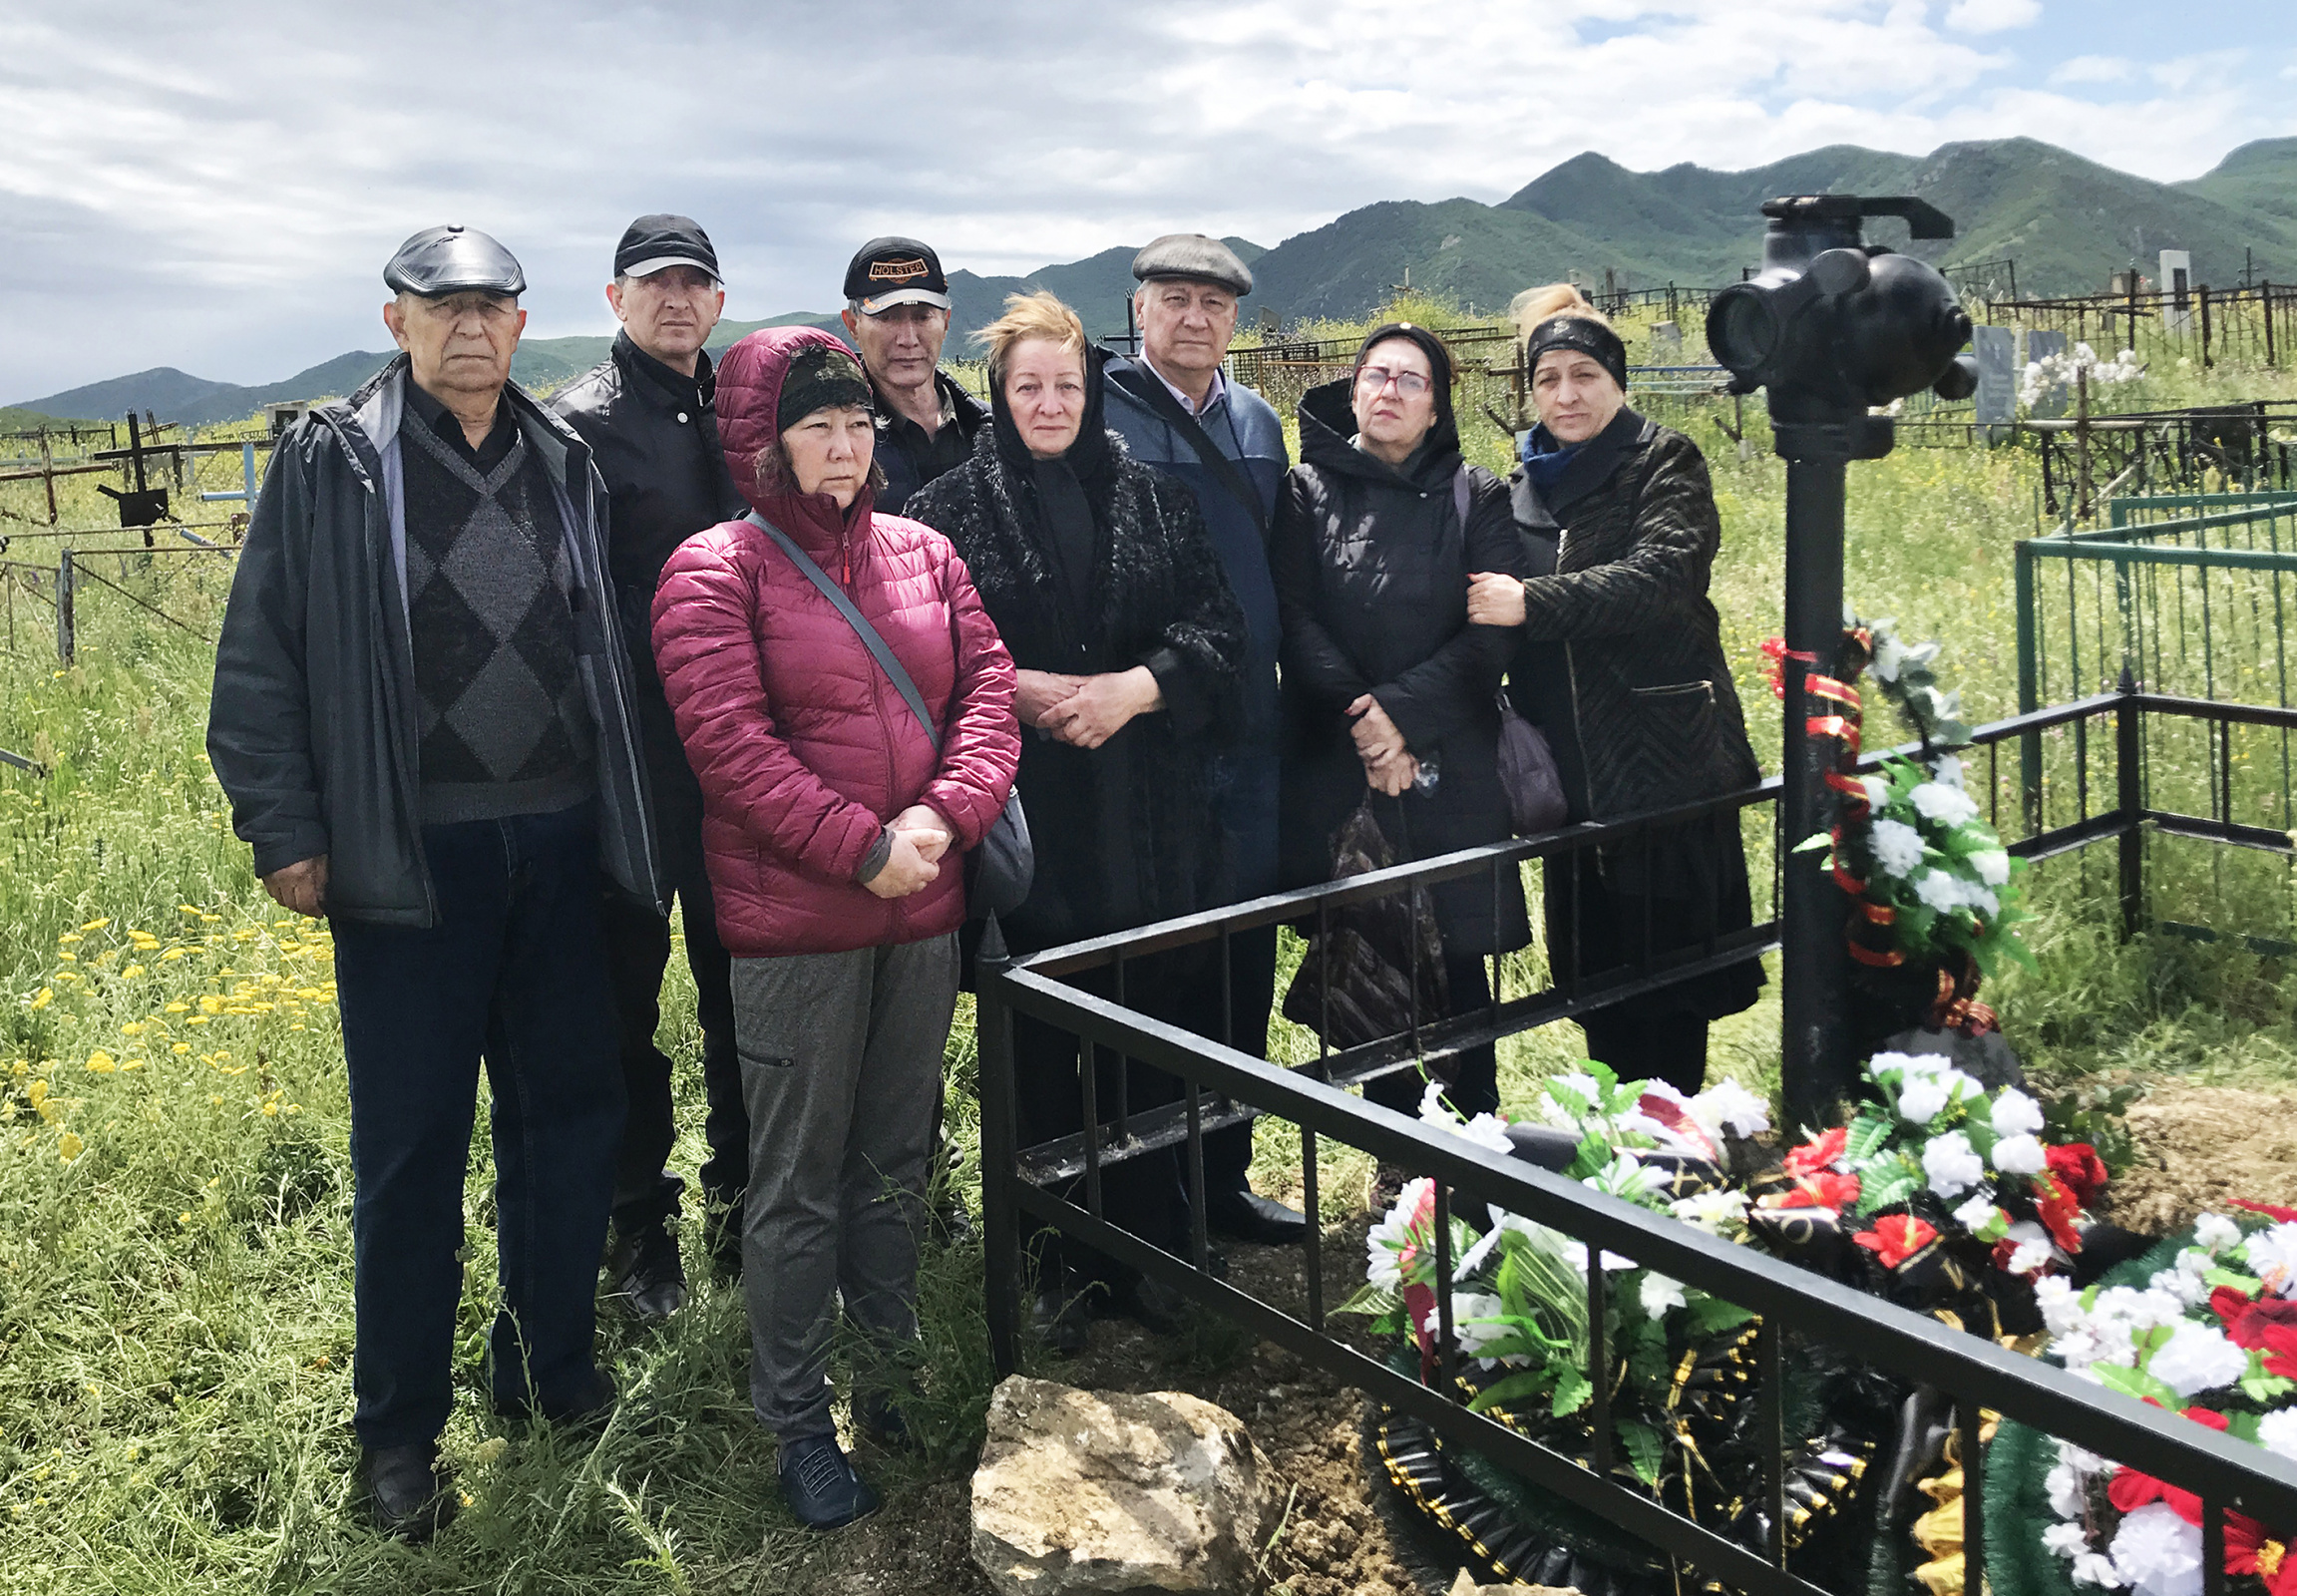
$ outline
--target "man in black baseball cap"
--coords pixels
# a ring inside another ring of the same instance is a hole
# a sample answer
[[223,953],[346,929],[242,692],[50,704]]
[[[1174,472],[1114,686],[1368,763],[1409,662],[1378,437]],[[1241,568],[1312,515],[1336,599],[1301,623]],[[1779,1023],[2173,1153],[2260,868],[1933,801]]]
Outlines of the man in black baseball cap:
[[[656,674],[650,646],[650,609],[661,567],[682,541],[747,509],[724,463],[714,407],[714,369],[704,346],[720,317],[725,298],[714,248],[702,226],[684,215],[654,212],[631,221],[615,249],[606,298],[622,325],[606,360],[557,394],[551,408],[588,443],[609,495],[607,551],[653,801],[657,853],[682,907],[686,960],[695,981],[710,1154],[699,1170],[709,1248],[722,1274],[739,1274],[740,1213],[748,1172],[748,1123],[735,1048],[729,958],[719,941],[701,847],[701,797]],[[641,1322],[659,1322],[682,1307],[688,1292],[675,1227],[685,1183],[665,1166],[675,1141],[671,1060],[656,1044],[661,985],[671,952],[670,922],[651,907],[609,894],[603,918],[628,1111],[617,1170],[608,1268],[613,1300]]]
[[595,1287],[624,1115],[598,919],[602,880],[647,904],[660,899],[621,642],[603,595],[605,497],[583,441],[508,379],[524,319],[520,263],[486,233],[451,225],[415,233],[386,265],[385,321],[402,353],[350,397],[317,408],[282,436],[242,545],[216,653],[207,750],[264,889],[286,909],[331,923],[352,1122],[356,1432],[369,1514],[387,1532],[420,1539],[451,1518],[458,1501],[436,1446],[453,1406],[466,1167],[481,1068],[490,1082],[500,1296],[489,1361],[496,1409],[579,1424],[606,1413],[616,1390],[592,1358]]
[[859,353],[872,387],[878,426],[877,460],[888,481],[875,500],[878,510],[899,515],[910,494],[963,461],[989,412],[938,368],[949,329],[952,303],[939,255],[929,246],[910,237],[890,236],[870,240],[855,254],[846,273],[844,323]]

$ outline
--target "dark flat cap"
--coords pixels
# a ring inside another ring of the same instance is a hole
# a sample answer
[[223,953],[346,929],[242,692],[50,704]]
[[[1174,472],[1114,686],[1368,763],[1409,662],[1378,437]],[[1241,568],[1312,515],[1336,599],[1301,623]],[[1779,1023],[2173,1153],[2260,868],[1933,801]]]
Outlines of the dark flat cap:
[[692,218],[672,213],[653,213],[637,217],[624,232],[614,255],[615,276],[645,277],[674,265],[689,264],[707,272],[712,279],[723,281],[709,236]]
[[1242,296],[1251,293],[1255,279],[1249,267],[1221,240],[1199,233],[1169,233],[1153,240],[1136,254],[1132,264],[1132,275],[1145,282],[1162,278],[1183,278],[1211,282]]
[[524,292],[526,283],[520,263],[500,242],[482,231],[457,224],[426,228],[405,240],[383,270],[388,287],[428,298],[468,291],[478,291],[515,296]]

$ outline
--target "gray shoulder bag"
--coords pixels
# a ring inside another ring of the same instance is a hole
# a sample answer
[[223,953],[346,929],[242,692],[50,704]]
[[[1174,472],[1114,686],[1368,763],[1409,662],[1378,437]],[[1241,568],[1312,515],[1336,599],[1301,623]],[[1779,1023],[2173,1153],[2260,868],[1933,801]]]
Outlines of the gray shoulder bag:
[[[1027,898],[1033,883],[1034,852],[1017,785],[1009,794],[1002,811],[978,845],[964,855],[964,887],[968,917],[976,920],[1012,914]],[[752,510],[745,519],[769,535],[822,595],[835,606],[906,701],[938,754],[942,745],[942,735],[914,681],[885,640],[851,599],[789,536]]]

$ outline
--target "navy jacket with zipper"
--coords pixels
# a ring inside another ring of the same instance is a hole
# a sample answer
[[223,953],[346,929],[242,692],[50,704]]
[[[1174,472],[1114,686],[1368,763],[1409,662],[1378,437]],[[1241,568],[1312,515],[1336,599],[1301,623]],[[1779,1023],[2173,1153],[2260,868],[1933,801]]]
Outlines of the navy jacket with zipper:
[[[218,645],[207,741],[209,758],[260,876],[321,854],[329,857],[328,913],[379,924],[428,928],[438,915],[418,818],[419,738],[403,576],[405,542],[398,443],[409,363],[403,354],[348,398],[320,407],[290,429],[277,446],[242,546]],[[577,660],[596,731],[601,869],[620,889],[661,908],[624,653],[603,555],[606,494],[584,443],[514,383],[505,390],[515,418],[553,482],[574,576]]]

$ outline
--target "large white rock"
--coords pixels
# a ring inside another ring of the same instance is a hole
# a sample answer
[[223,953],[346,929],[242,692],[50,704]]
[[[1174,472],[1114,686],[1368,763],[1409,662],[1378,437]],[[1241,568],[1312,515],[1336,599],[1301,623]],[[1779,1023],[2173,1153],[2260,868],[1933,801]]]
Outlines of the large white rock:
[[1061,1596],[1140,1591],[1246,1593],[1272,1524],[1272,1468],[1233,1413],[1181,1392],[1132,1395],[1094,1393],[1014,1376],[997,1386],[988,1413],[986,1444],[971,1484],[973,1558],[1002,1596]]

